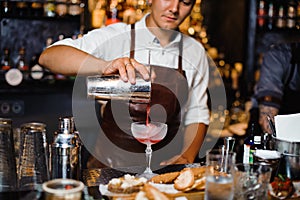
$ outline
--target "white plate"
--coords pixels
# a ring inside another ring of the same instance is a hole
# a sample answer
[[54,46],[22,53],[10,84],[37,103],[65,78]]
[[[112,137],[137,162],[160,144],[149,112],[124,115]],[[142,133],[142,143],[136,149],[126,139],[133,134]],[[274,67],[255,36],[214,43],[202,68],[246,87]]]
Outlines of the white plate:
[[[174,188],[174,184],[162,184],[150,183],[151,185],[155,187],[162,192],[170,194],[176,194],[181,192],[179,191]],[[99,190],[102,195],[113,197],[112,196],[124,197],[132,195],[133,194],[116,193],[110,192],[107,185],[100,184],[99,186]]]

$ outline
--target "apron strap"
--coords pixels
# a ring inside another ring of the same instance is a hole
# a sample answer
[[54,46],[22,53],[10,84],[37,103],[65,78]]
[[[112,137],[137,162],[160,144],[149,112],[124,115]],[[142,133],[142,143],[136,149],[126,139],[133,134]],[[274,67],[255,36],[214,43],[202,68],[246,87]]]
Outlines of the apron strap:
[[134,58],[135,49],[134,51],[135,45],[135,24],[133,24],[135,23],[131,24],[131,38],[130,53],[130,58]]

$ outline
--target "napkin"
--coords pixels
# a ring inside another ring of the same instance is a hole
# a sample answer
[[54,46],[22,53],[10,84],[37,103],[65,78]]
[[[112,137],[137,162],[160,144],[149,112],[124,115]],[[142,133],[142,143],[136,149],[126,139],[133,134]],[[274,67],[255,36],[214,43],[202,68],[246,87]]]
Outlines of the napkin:
[[281,153],[277,151],[269,150],[265,150],[257,149],[255,152],[255,156],[256,156],[263,159],[277,159],[281,157]]
[[292,142],[300,142],[300,132],[299,128],[300,122],[300,113],[296,113],[298,114],[279,115],[278,115],[274,117],[275,121],[276,137],[279,139]]

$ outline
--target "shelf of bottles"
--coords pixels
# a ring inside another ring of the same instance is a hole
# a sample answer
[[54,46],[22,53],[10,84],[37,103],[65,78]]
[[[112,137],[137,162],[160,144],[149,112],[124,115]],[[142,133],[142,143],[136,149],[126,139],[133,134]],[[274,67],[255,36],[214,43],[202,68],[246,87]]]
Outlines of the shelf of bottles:
[[256,31],[258,40],[257,41],[257,52],[264,52],[269,45],[273,43],[293,41],[300,39],[300,0],[257,0],[256,11]]
[[263,31],[294,31],[298,30],[300,33],[300,0],[258,0],[257,5],[257,26],[258,30]]
[[66,37],[76,38],[82,36],[82,20],[84,12],[85,0],[1,0],[0,4],[1,34],[0,44],[1,48],[0,53],[1,60],[0,73],[0,81],[1,83],[0,92],[32,92],[36,91],[41,92],[48,92],[52,86],[54,91],[60,83],[60,89],[67,88],[73,84],[74,77],[69,77],[53,73],[38,64],[39,55],[45,48],[53,43]]
[[[90,14],[90,19],[91,29],[99,28],[114,23],[119,22],[123,22],[129,24],[134,23],[142,18],[145,14],[149,12],[149,6],[146,0],[88,0],[88,10]],[[207,43],[206,32],[205,28],[202,25],[203,17],[201,13],[201,0],[196,0],[195,6],[194,6],[191,14],[183,23],[180,27],[181,31],[194,37],[204,43]]]
[[37,18],[41,19],[44,18],[55,18],[72,19],[72,17],[79,16],[83,12],[85,5],[83,1],[79,0],[1,0],[1,17],[14,17],[19,18],[17,17]]

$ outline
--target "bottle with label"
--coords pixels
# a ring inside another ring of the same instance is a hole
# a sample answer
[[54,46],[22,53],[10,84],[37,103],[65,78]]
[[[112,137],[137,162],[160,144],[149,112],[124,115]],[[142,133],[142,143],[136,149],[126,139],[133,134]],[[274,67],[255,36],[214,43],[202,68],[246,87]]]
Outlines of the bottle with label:
[[259,113],[258,108],[252,108],[250,111],[250,118],[246,132],[246,137],[244,141],[244,144],[243,163],[248,163],[252,164],[253,162],[253,155],[257,149],[262,149],[262,133],[259,123],[258,125],[258,121]]

